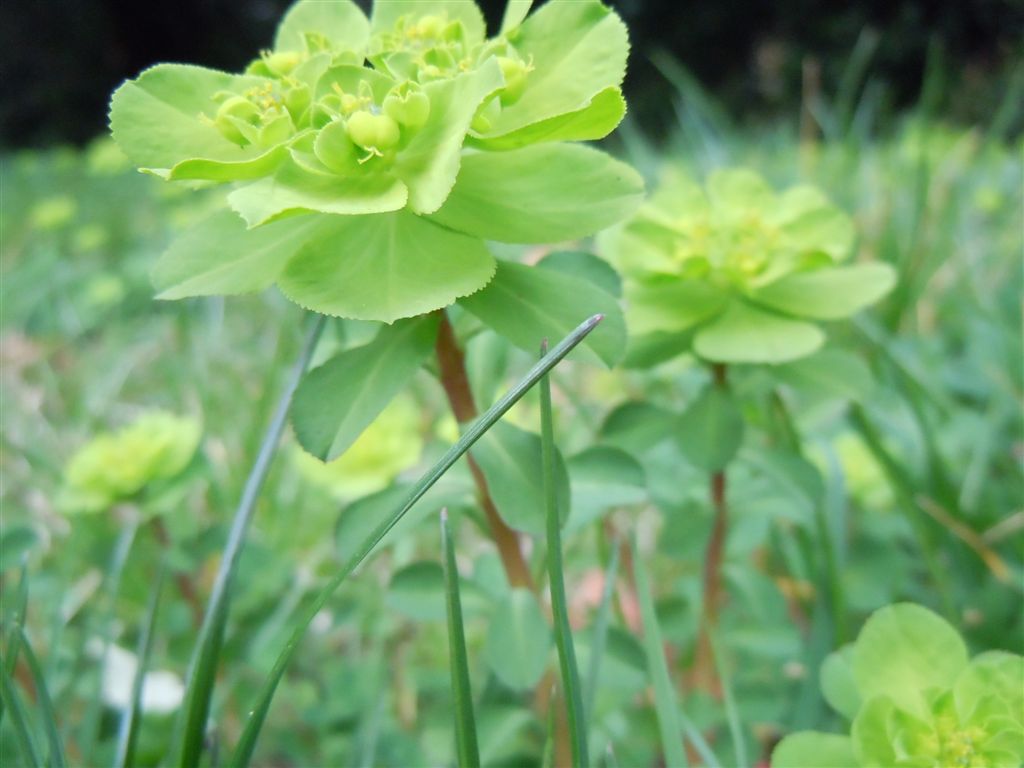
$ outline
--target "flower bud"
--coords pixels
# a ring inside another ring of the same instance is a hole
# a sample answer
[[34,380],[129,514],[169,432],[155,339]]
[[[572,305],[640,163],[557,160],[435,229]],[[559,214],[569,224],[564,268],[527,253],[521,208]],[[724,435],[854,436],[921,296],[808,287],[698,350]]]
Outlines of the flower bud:
[[388,115],[382,114],[375,114],[365,111],[359,111],[349,117],[347,123],[348,135],[355,144],[374,153],[380,153],[397,145],[400,139],[400,132],[398,123]]
[[426,94],[419,88],[418,84],[407,82],[392,90],[385,99],[383,103],[383,112],[404,127],[415,130],[423,126],[428,118],[430,110],[430,101]]
[[236,144],[243,146],[249,143],[250,139],[243,133],[243,129],[239,124],[253,124],[259,119],[259,109],[249,100],[240,96],[232,96],[221,104],[214,120],[214,124],[224,137]]
[[436,39],[440,38],[446,26],[444,20],[440,17],[433,15],[422,16],[412,29],[415,36],[427,39]]
[[509,105],[515,103],[522,95],[525,89],[530,67],[520,59],[503,56],[498,56],[497,60],[505,80],[505,86],[499,95],[502,105]]
[[343,120],[336,120],[329,123],[318,132],[313,149],[315,155],[329,170],[342,175],[346,175],[358,168],[358,163],[359,148],[355,145],[350,137]]
[[302,53],[290,51],[286,52],[271,53],[265,56],[265,60],[267,68],[276,75],[281,76],[289,74],[302,60]]

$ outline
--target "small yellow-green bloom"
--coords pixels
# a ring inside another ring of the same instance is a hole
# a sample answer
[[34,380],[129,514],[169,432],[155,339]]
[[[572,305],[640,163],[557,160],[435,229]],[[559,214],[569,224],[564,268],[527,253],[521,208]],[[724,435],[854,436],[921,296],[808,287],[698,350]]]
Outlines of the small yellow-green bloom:
[[882,263],[841,264],[852,255],[855,234],[852,220],[812,187],[800,185],[777,194],[759,175],[743,168],[712,172],[704,187],[681,174],[670,175],[650,201],[631,220],[609,231],[602,239],[602,250],[624,273],[628,318],[633,334],[692,334],[692,350],[703,359],[724,363],[779,363],[809,355],[821,346],[825,337],[817,322],[845,318],[880,299],[894,284],[894,270]]
[[100,434],[73,455],[66,468],[64,485],[57,502],[59,508],[68,514],[99,512],[117,503],[132,499],[154,481],[167,480],[181,473],[189,463],[197,450],[202,430],[196,420],[159,411],[145,414],[121,430]]

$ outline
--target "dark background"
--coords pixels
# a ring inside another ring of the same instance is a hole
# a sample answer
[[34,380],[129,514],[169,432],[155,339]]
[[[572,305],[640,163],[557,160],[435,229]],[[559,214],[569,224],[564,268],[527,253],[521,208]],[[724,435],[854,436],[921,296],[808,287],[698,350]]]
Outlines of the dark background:
[[[649,133],[661,134],[673,120],[671,87],[648,57],[660,50],[680,61],[738,120],[753,121],[793,115],[800,103],[802,65],[811,58],[821,65],[823,94],[836,92],[856,42],[865,30],[879,33],[867,76],[882,89],[888,114],[919,101],[928,60],[940,86],[932,92],[933,108],[959,122],[984,121],[1005,98],[1013,70],[1020,65],[1024,27],[1024,3],[1019,0],[859,0],[850,3],[821,0],[611,0],[630,28],[633,50],[626,87],[632,113]],[[159,61],[187,62],[237,71],[270,43],[276,23],[290,0],[180,0],[176,2],[146,2],[138,0],[4,0],[0,5],[0,82],[4,91],[0,111],[0,145],[8,148],[85,142],[105,130],[107,98],[120,81]],[[499,24],[505,0],[480,0],[493,31]]]

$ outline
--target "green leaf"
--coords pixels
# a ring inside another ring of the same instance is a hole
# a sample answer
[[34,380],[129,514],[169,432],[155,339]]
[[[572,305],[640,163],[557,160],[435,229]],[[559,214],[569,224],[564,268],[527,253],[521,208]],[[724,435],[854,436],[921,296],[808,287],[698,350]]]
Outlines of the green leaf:
[[370,173],[346,177],[309,172],[293,162],[286,162],[273,175],[236,188],[227,197],[229,204],[252,228],[289,215],[311,211],[349,216],[356,216],[396,211],[405,207],[409,192],[401,181],[387,174]]
[[543,674],[546,667],[552,644],[551,632],[534,594],[526,589],[517,588],[511,590],[502,603],[498,606],[490,623],[484,649],[484,657],[489,667],[502,683],[515,690],[526,690],[535,686]]
[[640,504],[647,498],[645,473],[641,464],[630,454],[620,448],[598,445],[587,449],[567,459],[572,496],[572,510],[566,532],[578,530],[607,510],[616,507]]
[[668,669],[661,633],[644,563],[644,559],[640,557],[634,540],[632,544],[632,555],[637,594],[643,627],[643,644],[646,655],[648,676],[653,686],[657,721],[666,765],[675,768],[688,766],[679,716],[679,705]]
[[830,706],[851,722],[855,718],[860,707],[862,700],[857,688],[853,673],[853,645],[850,644],[826,657],[820,671],[820,684],[823,695]]
[[869,393],[875,384],[870,370],[861,358],[845,350],[834,348],[825,348],[810,356],[793,362],[778,366],[773,372],[780,380],[814,395],[822,395],[842,398],[860,403]]
[[301,0],[290,7],[278,26],[274,42],[274,51],[303,51],[307,50],[305,33],[312,32],[326,37],[336,49],[360,53],[364,51],[369,40],[370,28],[369,22],[359,7],[349,0],[332,0],[328,3],[321,0]]
[[833,320],[847,317],[876,302],[892,289],[896,281],[895,271],[889,265],[877,262],[820,269],[793,273],[755,291],[751,296],[751,301],[795,316],[826,320]]
[[611,86],[595,94],[590,101],[578,109],[538,121],[500,135],[477,136],[471,132],[467,141],[467,145],[493,151],[509,150],[543,142],[576,141],[594,141],[604,138],[619,125],[626,113],[626,102],[619,87]]
[[805,731],[788,735],[776,746],[772,754],[771,763],[772,768],[851,768],[859,764],[850,737],[842,735]]
[[877,696],[866,701],[859,711],[852,725],[851,735],[858,760],[857,765],[876,766],[892,766],[896,764],[896,754],[893,748],[890,726],[896,711],[892,701],[886,696]]
[[420,622],[435,621],[441,620],[445,615],[445,576],[440,565],[432,561],[420,561],[404,566],[393,574],[387,589],[385,604],[387,608],[401,615]]
[[298,440],[304,449],[323,460],[331,460],[341,455],[408,382],[432,352],[439,320],[431,314],[383,327],[369,344],[343,351],[306,375],[296,392],[292,410],[292,421]]
[[643,198],[643,180],[633,169],[604,153],[586,146],[567,144],[544,144],[503,152],[481,152],[468,154],[463,158],[461,170],[448,198],[432,219],[452,229],[492,240],[514,243],[545,243],[572,240],[587,236],[631,214]]
[[[252,144],[243,148],[225,138],[211,122],[203,122],[199,115],[215,116],[218,106],[213,97],[220,92],[240,92],[267,82],[263,78],[235,75],[201,67],[177,64],[159,64],[123,84],[114,94],[111,101],[110,122],[113,137],[128,157],[137,164],[171,178],[206,178],[217,180],[228,178],[251,178],[268,172],[281,158],[276,148],[265,149]],[[178,167],[181,163],[197,159],[207,162]]]
[[503,17],[500,32],[504,34],[514,29],[520,25],[527,16],[534,0],[508,0]]
[[978,706],[987,697],[993,696],[1005,703],[1007,711],[1016,721],[1019,727],[1024,727],[1024,673],[1024,657],[1014,654],[998,651],[989,651],[976,656],[957,678],[954,687],[954,696],[957,710],[962,722],[967,722]]
[[[788,221],[779,222],[783,243],[788,247],[803,253],[826,253],[833,262],[845,260],[852,252],[856,234],[853,222],[847,214],[830,204],[814,206],[813,199],[822,200],[822,196],[816,190],[808,191],[803,187],[797,187],[787,193],[796,198],[804,196],[802,203],[809,209]],[[783,216],[791,212],[781,208],[777,215]],[[781,199],[786,200],[786,192]]]
[[477,291],[489,282],[494,272],[494,259],[480,240],[449,231],[405,211],[382,215],[333,217],[323,233],[305,246],[291,259],[279,281],[280,289],[296,303],[321,313],[357,319],[390,322],[445,307],[457,298]]
[[708,385],[684,412],[679,420],[676,435],[677,442],[682,452],[691,463],[708,472],[716,472],[722,469],[734,458],[742,443],[744,428],[744,419],[738,403],[730,391],[714,385]]
[[808,323],[789,319],[757,309],[739,300],[734,300],[723,314],[698,331],[694,340],[694,350],[702,357],[713,362],[730,363],[778,363],[793,360],[812,353],[824,343],[824,334],[816,327]]
[[638,455],[657,445],[672,434],[676,425],[676,420],[671,413],[646,401],[634,401],[621,404],[609,413],[600,429],[600,436],[610,443]]
[[413,22],[427,15],[439,16],[450,21],[461,21],[466,30],[468,41],[475,43],[483,40],[486,32],[484,17],[475,2],[468,2],[464,0],[386,0],[374,3],[371,21],[371,26],[374,33],[391,31],[401,16],[409,16]]
[[760,210],[771,210],[776,202],[775,192],[760,175],[751,170],[743,168],[726,168],[713,171],[709,176],[707,182],[707,195],[713,206],[727,211]]
[[[540,383],[542,462],[546,525],[547,562],[551,603],[563,692],[566,703],[566,714],[573,765],[583,768],[590,764],[588,753],[588,734],[583,704],[582,692],[566,596],[562,557],[561,525],[557,499],[556,470],[557,453],[554,440],[550,384],[550,377],[544,377]],[[547,351],[546,341],[542,346],[542,354]]]
[[29,721],[25,705],[14,684],[11,674],[4,665],[0,665],[0,698],[6,711],[10,713],[10,718],[14,731],[15,741],[24,763],[33,766],[43,766],[39,753],[32,734],[32,727]]
[[53,703],[44,675],[43,670],[22,625],[15,628],[20,636],[20,650],[23,655],[30,674],[48,747],[47,760],[46,765],[55,768],[64,768],[66,761],[59,731],[59,727]]
[[854,678],[861,696],[866,700],[879,695],[887,695],[898,707],[922,717],[929,711],[925,693],[928,688],[951,688],[962,670],[967,666],[967,652],[964,642],[954,628],[938,615],[918,605],[904,603],[885,607],[874,613],[862,628],[855,644],[852,661]]
[[599,312],[605,316],[602,326],[588,339],[587,347],[610,367],[622,355],[625,344],[625,328],[621,312],[614,297],[585,281],[553,271],[500,260],[494,278],[484,290],[459,300],[462,306],[499,333],[521,348],[528,350],[536,349],[542,339],[559,337],[585,317]]
[[630,335],[626,354],[620,365],[624,368],[635,369],[653,368],[690,351],[694,334],[691,330],[681,332],[656,332],[640,335]]
[[666,275],[637,282],[627,283],[626,294],[628,324],[631,334],[644,334],[661,331],[674,332],[684,331],[722,312],[727,306],[729,299],[728,294],[719,288],[703,281],[691,280]]
[[233,211],[222,210],[202,221],[172,243],[154,265],[151,277],[160,299],[176,299],[195,296],[237,294],[262,290],[273,284],[291,257],[328,222],[324,217],[308,216],[290,218],[255,229],[248,229],[242,219]]
[[362,540],[293,624],[293,631],[281,650],[271,671],[264,681],[229,763],[238,768],[245,768],[250,762],[260,732],[270,708],[277,687],[309,625],[326,604],[337,589],[364,559],[451,467],[542,377],[556,365],[596,327],[601,318],[594,316],[583,323],[539,361],[520,381],[468,428],[458,441],[409,490],[405,499],[391,514],[378,522],[366,538]]
[[[503,520],[511,527],[520,531],[542,536],[545,530],[544,507],[544,491],[542,481],[541,443],[540,436],[501,422],[484,436],[472,453],[484,474],[492,497]],[[556,461],[555,478],[560,519],[564,525],[568,517],[570,505],[570,488],[568,474],[563,460],[560,455]]]
[[504,79],[496,59],[490,59],[479,68],[453,78],[426,83],[422,88],[430,101],[430,111],[428,119],[396,157],[393,172],[406,183],[409,191],[409,207],[416,213],[426,214],[435,212],[442,206],[451,191],[459,172],[463,143],[477,108],[486,98],[504,85]]
[[552,0],[533,13],[509,37],[524,60],[531,61],[534,69],[530,72],[521,98],[501,110],[485,137],[504,135],[543,120],[579,110],[589,104],[597,94],[622,82],[629,48],[628,34],[625,26],[616,14],[596,0]]
[[556,251],[546,255],[537,265],[546,269],[550,269],[584,279],[616,298],[620,298],[622,294],[622,283],[619,275],[612,266],[599,257],[588,252],[576,251]]
[[480,760],[470,681],[459,585],[460,579],[456,563],[454,548],[446,510],[441,510],[441,522],[443,561],[443,575],[445,587],[452,691],[453,695],[457,761],[458,768],[474,768],[480,765]]

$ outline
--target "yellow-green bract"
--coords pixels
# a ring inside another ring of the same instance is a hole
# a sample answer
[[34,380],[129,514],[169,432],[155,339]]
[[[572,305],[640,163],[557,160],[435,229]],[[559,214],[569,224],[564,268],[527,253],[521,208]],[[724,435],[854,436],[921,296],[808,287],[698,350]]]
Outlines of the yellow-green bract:
[[172,478],[181,473],[195,454],[201,435],[200,423],[192,419],[158,411],[144,414],[121,430],[96,436],[71,457],[65,471],[65,483],[57,502],[59,508],[69,514],[104,511],[114,504],[132,499],[151,483]]
[[825,335],[814,321],[842,319],[877,301],[892,288],[895,277],[890,266],[878,263],[842,264],[852,253],[855,238],[852,220],[811,186],[797,186],[777,194],[755,173],[741,168],[712,172],[704,188],[681,173],[671,171],[651,200],[630,220],[606,232],[601,239],[602,250],[624,272],[628,322],[632,334],[691,334],[693,351],[706,360],[723,363],[778,363],[806,356],[821,347]]
[[821,686],[828,702],[851,722],[850,735],[800,731],[783,739],[772,754],[772,768],[844,768],[860,766],[904,766],[916,768],[1017,768],[1024,760],[1024,657],[1000,651],[988,651],[969,660],[965,644],[955,629],[935,613],[914,604],[897,604],[880,609],[867,620],[855,643],[828,657],[821,670]]
[[[369,20],[351,0],[299,0],[281,21],[272,50],[264,51],[241,75],[181,64],[159,64],[118,88],[111,101],[110,128],[121,148],[143,170],[169,180],[197,180],[233,184],[227,200],[231,210],[213,215],[163,256],[153,277],[164,298],[256,291],[275,283],[296,303],[325,314],[389,322],[442,307],[487,285],[496,267],[484,239],[529,243],[562,241],[589,235],[630,213],[639,202],[643,184],[633,170],[598,151],[565,143],[602,138],[615,128],[626,112],[621,90],[629,41],[622,20],[597,0],[554,0],[526,18],[529,3],[511,3],[501,34],[487,40],[482,14],[470,0],[391,0],[377,4]],[[471,161],[472,174],[462,179],[463,160]],[[515,184],[493,184],[512,173]]]

